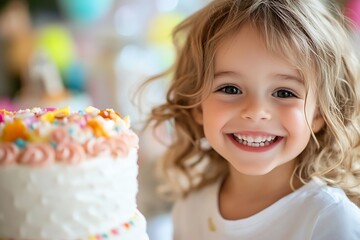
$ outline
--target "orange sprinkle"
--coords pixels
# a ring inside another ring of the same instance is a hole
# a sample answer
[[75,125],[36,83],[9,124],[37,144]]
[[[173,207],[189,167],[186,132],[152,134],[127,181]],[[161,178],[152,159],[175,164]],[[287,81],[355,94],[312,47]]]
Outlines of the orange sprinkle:
[[56,113],[54,117],[57,119],[62,119],[68,116],[69,116],[69,114],[62,112],[58,112],[60,113]]
[[119,120],[120,116],[120,114],[116,112],[112,109],[104,109],[106,110],[101,110],[99,114],[101,116],[105,119],[109,119],[113,120],[117,122]]
[[110,118],[110,114],[109,111],[105,110],[101,110],[99,114],[101,116],[106,119],[109,119]]
[[5,142],[10,142],[14,141],[19,138],[26,140],[28,138],[26,126],[22,120],[18,119],[17,119],[13,121],[15,122],[8,123],[4,126],[3,133],[1,137],[1,139]]
[[91,120],[89,120],[87,124],[91,129],[92,127],[93,132],[96,137],[100,137],[102,136],[108,138],[109,138],[109,136],[107,132],[106,132],[102,126],[97,120],[93,119]]

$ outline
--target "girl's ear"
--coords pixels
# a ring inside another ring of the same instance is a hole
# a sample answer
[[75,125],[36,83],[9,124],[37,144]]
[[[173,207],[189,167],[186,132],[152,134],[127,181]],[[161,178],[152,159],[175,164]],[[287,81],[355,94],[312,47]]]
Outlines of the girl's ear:
[[203,123],[203,115],[202,111],[201,106],[198,106],[194,108],[191,111],[191,113],[196,123],[198,123],[200,125],[204,124]]
[[324,126],[325,125],[325,121],[323,117],[320,112],[321,111],[317,111],[312,122],[312,131],[315,133],[319,132]]

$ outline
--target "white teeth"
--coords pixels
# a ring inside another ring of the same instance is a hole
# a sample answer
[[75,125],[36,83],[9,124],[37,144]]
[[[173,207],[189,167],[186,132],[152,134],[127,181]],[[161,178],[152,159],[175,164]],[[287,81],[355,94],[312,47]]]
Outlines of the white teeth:
[[250,146],[253,147],[261,147],[266,146],[270,144],[275,140],[276,136],[259,136],[253,137],[255,136],[249,136],[243,135],[233,134],[235,140],[244,145]]
[[269,142],[274,140],[275,138],[275,136],[255,136],[257,137],[241,135],[233,134],[238,140],[242,140],[247,142],[250,143],[259,143],[269,141]]

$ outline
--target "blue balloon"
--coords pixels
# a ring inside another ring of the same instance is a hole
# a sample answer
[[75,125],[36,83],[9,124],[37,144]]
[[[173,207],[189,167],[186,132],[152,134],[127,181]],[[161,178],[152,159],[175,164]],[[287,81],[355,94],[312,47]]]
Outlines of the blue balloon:
[[69,89],[73,91],[82,92],[86,90],[86,73],[84,67],[78,62],[75,61],[70,64],[70,66],[64,71],[65,86]]
[[99,19],[106,14],[111,7],[114,0],[59,0],[59,4],[67,15],[68,15],[71,20],[82,23],[87,23],[95,21]]

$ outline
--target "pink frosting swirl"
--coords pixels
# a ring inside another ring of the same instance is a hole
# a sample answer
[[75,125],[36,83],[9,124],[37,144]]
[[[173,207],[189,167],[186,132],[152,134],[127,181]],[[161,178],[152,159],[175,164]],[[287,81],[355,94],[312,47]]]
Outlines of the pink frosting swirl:
[[129,153],[129,148],[126,141],[121,137],[115,137],[110,139],[109,138],[108,142],[111,148],[111,154],[114,156],[127,156]]
[[11,143],[0,143],[0,166],[3,166],[11,164],[16,162],[17,158],[19,154],[19,150],[17,146],[15,144]]
[[53,141],[57,142],[55,143],[59,143],[61,142],[70,140],[70,137],[66,128],[67,127],[60,127],[58,128],[53,131],[51,136]]
[[55,156],[55,152],[53,148],[49,145],[46,143],[34,143],[27,145],[27,146],[19,156],[18,161],[19,164],[22,164],[30,166],[44,166],[54,162]]
[[111,151],[111,148],[108,142],[104,138],[100,138],[94,139],[96,138],[92,138],[88,140],[83,144],[86,153],[90,155],[91,156],[97,156],[101,154],[107,153]]
[[139,139],[137,135],[133,132],[129,132],[129,133],[123,135],[122,138],[127,142],[127,146],[130,148],[134,148],[138,149],[139,147]]
[[61,143],[57,146],[55,154],[56,158],[59,162],[71,164],[76,164],[80,162],[86,158],[86,156],[85,152],[83,148],[80,144],[69,142],[64,142],[62,143]]

